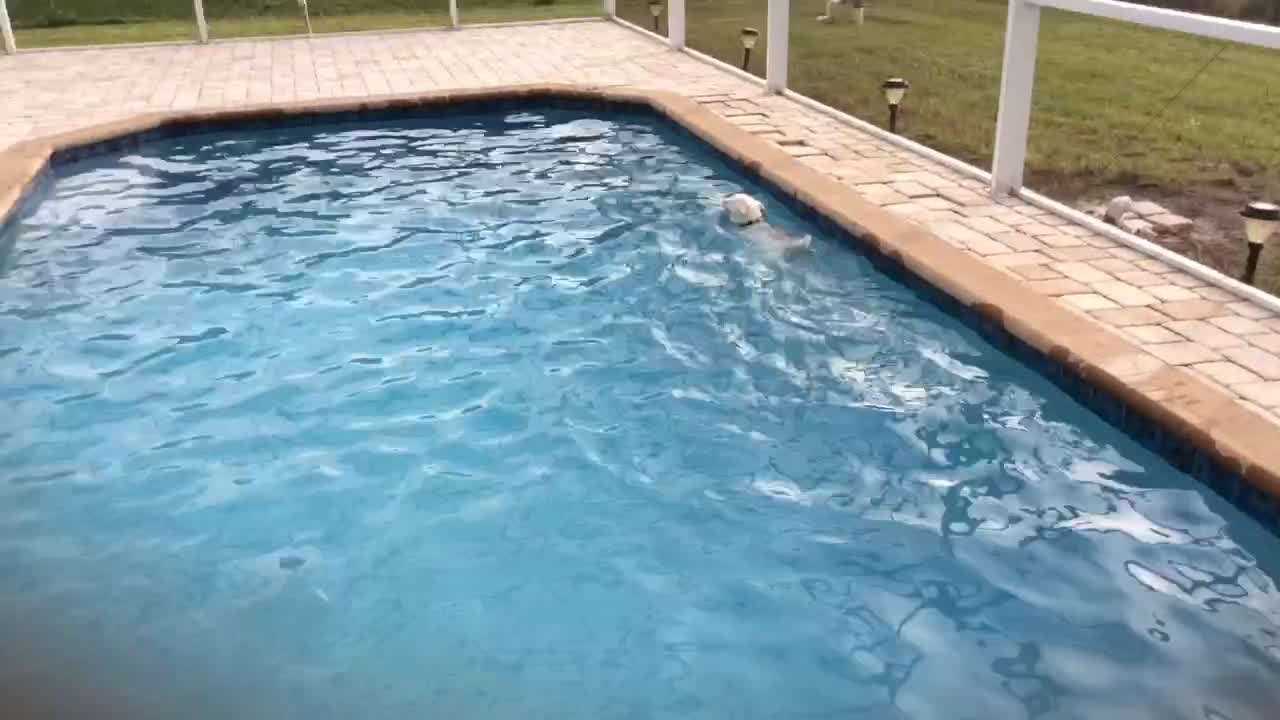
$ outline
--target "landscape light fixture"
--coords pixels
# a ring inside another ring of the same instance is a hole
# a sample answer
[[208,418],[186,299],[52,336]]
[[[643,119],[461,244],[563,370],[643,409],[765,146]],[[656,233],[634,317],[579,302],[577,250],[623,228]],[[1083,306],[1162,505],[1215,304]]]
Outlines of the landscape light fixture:
[[648,5],[649,11],[652,17],[653,31],[657,34],[660,30],[660,17],[663,11],[663,4],[657,0],[649,0]]
[[1246,237],[1248,244],[1248,255],[1242,281],[1253,286],[1259,257],[1265,243],[1280,227],[1280,207],[1275,204],[1263,202],[1252,202],[1240,213],[1244,221]]
[[740,39],[743,50],[742,70],[747,71],[749,68],[749,64],[751,52],[756,45],[760,34],[759,30],[745,26],[741,31],[740,35]]
[[897,120],[899,108],[910,86],[909,82],[901,78],[889,78],[883,82],[881,88],[889,108],[889,130],[893,133],[897,133]]

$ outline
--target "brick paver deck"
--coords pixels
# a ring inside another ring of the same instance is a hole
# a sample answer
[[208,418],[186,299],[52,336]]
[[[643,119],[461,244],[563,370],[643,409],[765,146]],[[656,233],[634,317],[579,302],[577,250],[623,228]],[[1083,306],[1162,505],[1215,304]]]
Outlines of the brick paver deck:
[[235,106],[271,102],[541,82],[658,87],[687,94],[745,129],[776,142],[790,154],[856,188],[869,199],[929,228],[950,242],[1021,278],[1032,288],[1097,321],[1130,335],[1160,361],[1186,367],[1280,422],[1280,318],[1269,310],[1015,198],[990,199],[983,184],[779,96],[764,94],[760,88],[618,25],[601,22],[257,41],[32,53],[0,59],[0,149],[23,139],[151,110]]

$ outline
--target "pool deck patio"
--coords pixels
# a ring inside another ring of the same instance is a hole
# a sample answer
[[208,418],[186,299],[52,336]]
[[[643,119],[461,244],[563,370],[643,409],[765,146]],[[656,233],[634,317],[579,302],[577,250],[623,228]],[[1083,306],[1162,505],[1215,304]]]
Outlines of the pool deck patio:
[[771,94],[734,74],[675,51],[645,35],[603,20],[566,23],[229,42],[30,52],[0,59],[0,150],[24,140],[151,111],[214,108],[532,83],[566,83],[663,89],[683,94],[742,128],[773,143],[798,160],[854,188],[867,199],[931,231],[1080,315],[1125,334],[1160,363],[1182,367],[1232,395],[1280,428],[1280,317],[1269,309],[1043,209],[1014,198],[991,199],[985,184],[788,98]]

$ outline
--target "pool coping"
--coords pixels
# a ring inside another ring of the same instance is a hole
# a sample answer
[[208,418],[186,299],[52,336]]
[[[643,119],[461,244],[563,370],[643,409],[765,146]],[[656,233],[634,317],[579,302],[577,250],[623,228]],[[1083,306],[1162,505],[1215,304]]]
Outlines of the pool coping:
[[965,307],[986,324],[1002,330],[1087,383],[1098,388],[1221,465],[1275,503],[1280,496],[1280,424],[1239,401],[1233,394],[1210,384],[1183,368],[1166,364],[1114,330],[1038,294],[1008,274],[862,197],[855,189],[804,164],[776,146],[740,128],[689,98],[674,92],[626,87],[596,87],[566,84],[536,84],[391,95],[354,99],[313,100],[259,105],[229,109],[152,112],[21,142],[0,153],[0,228],[15,211],[57,154],[143,133],[212,124],[290,120],[322,114],[408,110],[492,101],[563,99],[649,107],[798,202],[826,218],[871,249]]

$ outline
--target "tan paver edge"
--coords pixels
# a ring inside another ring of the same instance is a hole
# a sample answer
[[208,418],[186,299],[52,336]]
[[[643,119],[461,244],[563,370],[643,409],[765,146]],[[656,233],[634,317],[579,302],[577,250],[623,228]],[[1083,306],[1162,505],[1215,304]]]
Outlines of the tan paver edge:
[[282,103],[223,110],[154,112],[23,142],[0,154],[0,222],[6,218],[55,152],[154,129],[198,124],[210,121],[257,120],[333,112],[409,108],[508,98],[557,98],[582,99],[650,106],[865,242],[871,248],[895,260],[926,281],[1115,397],[1208,455],[1267,495],[1280,499],[1280,426],[1237,400],[1235,396],[1153,356],[1106,326],[1074,313],[990,265],[863,198],[856,190],[806,165],[770,143],[747,132],[689,98],[669,91],[544,84],[348,99]]

